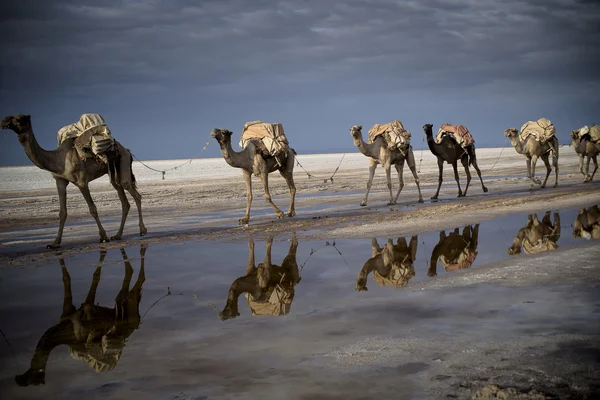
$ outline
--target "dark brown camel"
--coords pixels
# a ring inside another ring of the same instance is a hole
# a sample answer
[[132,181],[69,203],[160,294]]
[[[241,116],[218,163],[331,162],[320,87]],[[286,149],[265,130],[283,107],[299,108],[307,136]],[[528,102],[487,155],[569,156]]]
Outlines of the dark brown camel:
[[46,245],[49,248],[55,249],[60,247],[63,231],[67,216],[67,186],[71,183],[78,187],[87,203],[90,213],[96,222],[99,230],[100,242],[109,242],[108,237],[99,219],[97,209],[89,190],[88,183],[109,173],[109,166],[112,171],[109,175],[111,184],[117,191],[122,208],[122,216],[119,231],[111,238],[117,240],[121,239],[126,220],[130,207],[124,190],[129,191],[135,202],[138,210],[140,235],[144,236],[147,232],[142,217],[141,196],[136,187],[135,177],[132,171],[132,156],[129,150],[116,141],[112,150],[106,154],[109,164],[97,160],[93,158],[88,158],[84,161],[80,158],[74,145],[74,139],[66,139],[57,149],[49,151],[41,148],[36,139],[32,127],[29,115],[6,116],[1,123],[0,128],[13,130],[18,135],[18,139],[31,161],[40,168],[51,172],[56,182],[60,205],[58,233],[53,243]]
[[433,248],[428,271],[428,276],[432,277],[437,275],[437,262],[440,261],[446,271],[450,271],[469,268],[473,263],[477,255],[479,223],[473,227],[469,226],[464,227],[461,235],[459,228],[454,228],[456,229],[447,236],[444,230],[440,232],[440,238],[438,244]]
[[301,281],[296,256],[298,242],[294,233],[287,255],[280,266],[271,263],[271,250],[273,242],[273,237],[268,237],[264,261],[256,267],[254,253],[254,240],[249,236],[249,257],[245,275],[236,279],[231,285],[228,293],[225,308],[218,314],[221,320],[233,319],[240,315],[238,311],[238,298],[242,293],[246,293],[247,300],[253,315],[271,315],[280,316],[289,313],[295,292],[293,287]]
[[[468,146],[464,149],[453,139],[445,134],[440,144],[436,143],[433,137],[432,128],[433,124],[425,124],[423,127],[427,140],[428,145],[430,150],[437,158],[439,170],[438,187],[436,193],[431,199],[434,200],[438,199],[439,192],[443,181],[443,162],[453,165],[454,174],[458,187],[458,197],[465,197],[471,180],[471,175],[469,169],[469,165],[473,165],[480,179],[484,194],[489,191],[483,182],[480,170],[477,164],[475,149],[474,144]],[[467,181],[464,193],[461,189],[457,167],[457,163],[459,159],[464,167],[467,177]]]
[[121,289],[115,298],[115,306],[111,308],[96,305],[95,296],[100,281],[102,264],[106,255],[106,250],[101,250],[99,264],[94,273],[92,283],[85,301],[77,310],[73,304],[70,276],[63,259],[59,259],[62,271],[64,290],[63,310],[59,322],[47,330],[39,340],[28,370],[24,374],[15,376],[16,383],[20,386],[45,384],[45,372],[48,359],[53,349],[60,345],[68,345],[71,358],[83,361],[97,372],[104,372],[114,369],[121,355],[127,339],[139,327],[140,321],[139,305],[141,300],[142,287],[145,280],[144,259],[147,245],[142,245],[140,249],[141,265],[137,280],[130,291],[129,287],[134,271],[123,248],[121,252],[125,267],[125,274]]

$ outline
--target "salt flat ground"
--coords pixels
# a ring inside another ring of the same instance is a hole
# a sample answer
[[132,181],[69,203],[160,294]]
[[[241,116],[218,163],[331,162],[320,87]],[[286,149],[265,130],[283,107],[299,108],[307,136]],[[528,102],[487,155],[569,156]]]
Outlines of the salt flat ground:
[[[264,202],[260,183],[256,178],[251,225],[238,226],[246,202],[241,172],[226,165],[222,159],[197,160],[167,175],[165,180],[136,162],[134,168],[142,195],[148,236],[138,238],[135,206],[130,211],[124,240],[97,244],[97,230],[77,189],[69,188],[69,214],[61,251],[48,251],[43,246],[54,238],[58,221],[58,204],[52,177],[34,167],[0,168],[0,322],[10,345],[0,345],[0,398],[52,398],[117,399],[139,397],[151,399],[271,399],[470,398],[487,385],[543,393],[543,397],[522,394],[519,398],[597,398],[600,379],[600,241],[571,237],[572,225],[579,210],[600,203],[600,183],[583,183],[575,153],[567,146],[561,148],[559,188],[553,188],[553,175],[548,188],[529,191],[524,158],[512,149],[477,149],[478,161],[490,193],[484,194],[475,173],[466,198],[459,198],[451,167],[446,166],[439,202],[430,201],[437,184],[437,160],[425,149],[419,175],[425,204],[418,203],[412,174],[405,167],[404,186],[397,205],[388,207],[384,173],[378,169],[367,208],[359,206],[367,180],[368,160],[360,154],[347,154],[333,182],[322,180],[330,176],[343,155],[298,155],[303,167],[319,178],[310,178],[296,167],[297,217],[278,220]],[[120,358],[110,371],[94,372],[91,361],[73,356],[66,345],[56,346],[47,362],[44,386],[17,386],[13,376],[26,372],[42,334],[57,323],[63,306],[64,270],[69,270],[75,308],[86,298],[100,249],[108,250],[95,302],[112,308],[129,264],[121,260],[123,249],[137,276],[141,269],[139,247],[149,246],[145,257],[145,279],[139,311],[146,316],[129,337]],[[213,306],[222,311],[229,289],[245,273],[249,239],[256,241],[256,260],[263,260],[266,237],[274,237],[273,260],[279,265],[286,255],[294,232],[299,240],[297,259],[302,268],[289,315],[253,316],[243,295],[238,298],[240,317],[221,322]],[[380,241],[418,236],[415,276],[402,288],[381,287],[369,276],[367,292],[354,291],[358,273],[371,255],[371,237]],[[481,224],[475,263],[466,270],[446,271],[440,264],[433,275],[430,257],[440,237],[439,231]],[[559,212],[561,232],[557,250],[531,255],[508,256],[506,249],[531,212],[541,217],[545,211]],[[117,230],[121,210],[116,194],[105,178],[92,183],[92,192],[108,235]],[[273,200],[285,211],[288,201],[287,188],[279,175],[271,174]],[[182,161],[148,161],[151,167],[164,170]],[[170,288],[172,295],[154,304]],[[419,166],[421,150],[414,151]],[[465,172],[459,169],[463,189]],[[399,186],[393,171],[394,191]]]

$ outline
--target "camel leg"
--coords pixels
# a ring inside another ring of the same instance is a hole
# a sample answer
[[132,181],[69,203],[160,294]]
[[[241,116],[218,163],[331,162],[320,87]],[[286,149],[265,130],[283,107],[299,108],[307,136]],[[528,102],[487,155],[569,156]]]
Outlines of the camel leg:
[[273,236],[270,236],[267,240],[265,257],[263,264],[259,265],[258,272],[258,280],[260,288],[264,290],[268,287],[271,277],[271,266],[272,268],[271,259],[272,261],[271,255],[273,240]]
[[549,159],[549,155],[547,154],[546,154],[542,156],[542,159],[546,167],[547,172],[543,183],[541,186],[541,188],[545,188],[546,186],[547,181],[551,172],[552,172],[552,169],[550,165]]
[[552,156],[552,164],[555,170],[555,181],[554,188],[558,187],[558,183],[559,169],[558,163],[559,151],[558,142],[556,142],[556,144],[555,151]]
[[579,169],[580,173],[584,176],[584,182],[588,181],[587,180],[587,175],[584,171],[583,168],[584,162],[584,158],[583,154],[578,154],[579,162]]
[[469,168],[469,161],[468,157],[463,157],[462,159],[461,157],[461,162],[464,168],[466,173],[467,181],[465,189],[462,196],[466,197],[469,185],[471,180],[471,176]]
[[[146,235],[147,231],[143,221],[142,213],[141,194],[138,192],[136,187],[132,184],[124,187],[132,196],[136,204],[136,207],[138,211],[139,221],[140,236]],[[125,216],[123,219],[123,225],[125,220]]]
[[99,230],[100,242],[108,242],[109,240],[105,231],[99,219],[97,210],[90,193],[89,188],[86,184],[86,186],[79,187],[82,194],[88,205],[90,213],[96,222]]
[[372,258],[376,257],[382,249],[379,245],[376,238],[372,238]]
[[385,166],[384,166],[386,174],[387,186],[389,193],[389,201],[386,205],[393,205],[397,203],[394,200],[392,192],[391,171],[391,165],[387,165]]
[[399,188],[396,195],[394,200],[394,204],[398,202],[397,201],[402,190],[404,186],[403,177],[404,160],[400,162],[396,164],[395,163],[395,168],[397,171],[399,179]]
[[253,199],[252,190],[252,173],[249,171],[243,170],[244,179],[246,187],[247,200],[246,211],[245,216],[239,219],[239,224],[247,224],[249,223],[251,204]]
[[414,157],[414,155],[411,148],[408,153],[407,156],[407,164],[412,173],[417,187],[419,198],[418,202],[423,203],[423,200],[420,188],[419,180],[416,169],[416,165]]
[[293,178],[293,172],[286,168],[285,172],[280,169],[280,173],[285,180],[288,186],[290,193],[290,203],[288,211],[286,216],[291,217],[296,216],[295,207],[295,201],[296,189],[295,184]]
[[114,187],[118,194],[118,196],[122,206],[122,217],[120,226],[118,231],[115,235],[111,237],[111,240],[121,240],[126,220],[130,209],[130,205],[127,199],[124,189],[119,185],[113,182],[112,183],[113,187]]
[[62,239],[63,231],[67,216],[67,194],[66,189],[69,183],[70,182],[66,180],[61,178],[55,178],[56,182],[59,199],[60,208],[59,215],[59,227],[56,238],[52,244],[48,244],[46,247],[50,249],[55,249],[59,248]]
[[120,250],[125,267],[125,275],[123,280],[121,289],[117,295],[115,302],[118,311],[121,312],[124,304],[126,300],[134,270],[133,269],[124,248],[121,248]]
[[597,170],[598,170],[598,166],[597,155],[595,155],[592,157],[594,164],[594,169],[591,176],[589,180],[592,181],[594,177]]
[[372,159],[371,158],[369,169],[369,178],[367,184],[367,189],[364,197],[360,204],[360,206],[366,206],[368,198],[369,192],[371,188],[374,175],[378,162]]
[[252,237],[249,233],[248,240],[248,260],[246,270],[246,275],[249,275],[255,272],[255,245]]
[[591,158],[590,156],[587,156],[586,162],[586,166],[584,182],[587,182],[591,180],[590,178],[589,171],[590,164]]
[[484,185],[482,177],[481,172],[478,166],[475,151],[474,147],[473,150],[473,152],[471,156],[471,163],[475,169],[479,177],[482,187],[483,192],[486,193],[488,192],[488,188]]
[[269,189],[268,184],[268,172],[265,167],[261,174],[261,179],[264,189],[264,193],[265,201],[269,204],[271,205],[278,217],[279,218],[280,218],[284,217],[284,213],[276,206],[272,200]]
[[539,156],[533,155],[531,159],[531,173],[530,178],[531,176],[532,186],[531,186],[533,189],[533,184],[536,184],[541,185],[541,180],[535,177],[535,170],[538,157]]
[[61,319],[65,318],[72,314],[76,309],[73,304],[72,298],[71,283],[71,279],[65,264],[64,260],[60,257],[59,262],[61,266],[62,276],[64,290],[63,309]]
[[439,193],[443,180],[443,163],[444,161],[439,156],[437,160],[438,162],[439,175],[438,180],[438,187],[436,192],[434,196],[431,197],[432,200],[437,200],[438,198]]
[[454,173],[455,179],[457,183],[458,189],[458,196],[456,197],[464,197],[464,195],[461,189],[457,166],[457,162],[455,160],[452,164]]

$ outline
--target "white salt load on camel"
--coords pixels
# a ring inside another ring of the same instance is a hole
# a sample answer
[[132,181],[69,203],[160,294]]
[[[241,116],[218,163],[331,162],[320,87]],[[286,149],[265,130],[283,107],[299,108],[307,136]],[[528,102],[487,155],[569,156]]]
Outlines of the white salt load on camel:
[[112,148],[114,141],[103,117],[98,114],[83,114],[78,122],[65,126],[58,131],[58,144],[60,145],[67,139],[75,138],[74,145],[80,158],[84,160],[90,157],[96,157],[106,164],[108,164],[108,159],[104,153]]
[[535,140],[541,143],[544,143],[554,137],[556,132],[555,128],[552,122],[546,118],[541,118],[536,121],[528,121],[521,127],[520,136],[520,141],[526,141],[529,136],[533,136]]
[[282,165],[280,158],[288,153],[289,149],[289,143],[285,135],[283,127],[281,123],[268,123],[258,120],[245,123],[243,129],[241,138],[239,143],[240,147],[245,148],[250,141],[254,141],[261,153],[265,152],[269,155],[275,157],[279,165]]
[[402,121],[395,120],[386,124],[375,124],[368,132],[369,136],[368,141],[369,144],[374,142],[377,138],[382,135],[389,149],[396,149],[401,152],[404,156],[406,148],[410,145],[411,133],[403,127]]
[[444,134],[452,138],[464,149],[469,146],[474,144],[475,142],[473,137],[465,125],[453,125],[446,123],[447,124],[442,124],[437,133],[435,140],[437,144],[441,144]]
[[262,294],[259,299],[254,298],[250,293],[246,293],[245,296],[247,300],[253,316],[264,316],[269,315],[278,316],[287,315],[291,309],[291,305],[295,292],[293,286],[282,284],[277,284],[268,288],[265,293]]
[[600,126],[598,125],[594,125],[590,127],[586,126],[585,126],[577,130],[577,132],[579,139],[583,139],[587,136],[588,139],[595,143],[600,143]]

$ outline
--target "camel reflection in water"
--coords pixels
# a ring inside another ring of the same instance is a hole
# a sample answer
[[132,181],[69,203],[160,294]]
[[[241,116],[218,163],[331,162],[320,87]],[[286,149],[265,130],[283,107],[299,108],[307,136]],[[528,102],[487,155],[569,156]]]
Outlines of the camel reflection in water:
[[98,265],[93,275],[92,283],[84,303],[77,310],[73,304],[71,288],[71,279],[64,260],[60,259],[64,289],[63,311],[58,323],[47,330],[38,342],[28,371],[15,377],[16,383],[20,386],[45,384],[45,374],[48,359],[52,350],[59,345],[69,345],[69,355],[74,359],[83,361],[98,373],[112,370],[119,360],[128,337],[139,327],[140,321],[139,307],[142,291],[142,286],[145,280],[144,259],[147,246],[142,244],[140,248],[141,264],[137,280],[130,291],[129,288],[134,272],[124,249],[120,249],[125,267],[125,274],[121,289],[117,294],[113,308],[99,306],[95,304],[95,298],[101,275],[101,270],[106,254],[106,250],[101,250]]
[[383,248],[379,246],[376,238],[372,238],[372,257],[366,261],[358,275],[355,291],[367,291],[367,280],[368,276],[372,271],[374,280],[381,286],[388,286],[401,287],[406,285],[411,278],[415,276],[414,263],[416,258],[418,242],[418,236],[412,236],[409,245],[404,237],[398,238],[395,245],[390,238]]
[[508,250],[508,255],[515,255],[523,252],[526,254],[533,254],[558,248],[557,242],[560,237],[561,230],[560,223],[560,217],[558,212],[554,212],[554,224],[551,220],[551,212],[547,211],[540,223],[537,214],[529,214],[527,224],[517,232],[512,245]]
[[447,235],[445,231],[440,232],[439,241],[432,251],[428,272],[428,276],[432,277],[437,275],[437,262],[440,261],[446,271],[450,271],[469,268],[475,260],[478,254],[477,250],[479,233],[479,223],[473,226],[469,225],[464,227],[461,235],[459,228],[455,228],[455,230]]
[[600,209],[597,204],[586,209],[582,208],[576,218],[573,225],[573,237],[581,237],[587,239],[593,239],[600,240]]
[[254,240],[249,236],[249,257],[245,275],[236,279],[231,285],[228,293],[225,307],[219,314],[220,320],[226,320],[239,316],[238,307],[238,297],[244,293],[253,316],[271,315],[278,316],[285,315],[289,313],[295,292],[294,286],[301,281],[296,257],[298,242],[294,233],[287,255],[280,266],[272,264],[271,251],[273,243],[273,237],[268,237],[264,262],[256,266],[254,254]]

